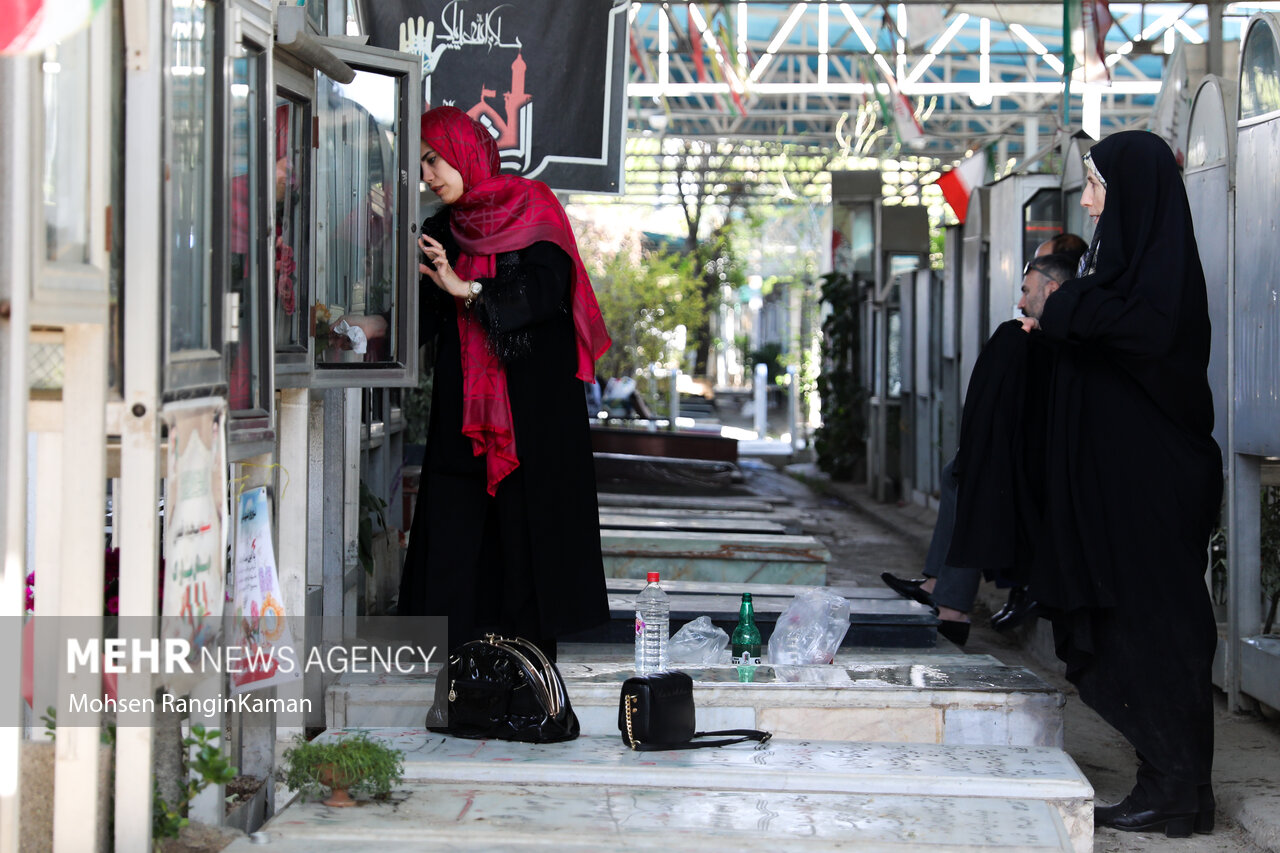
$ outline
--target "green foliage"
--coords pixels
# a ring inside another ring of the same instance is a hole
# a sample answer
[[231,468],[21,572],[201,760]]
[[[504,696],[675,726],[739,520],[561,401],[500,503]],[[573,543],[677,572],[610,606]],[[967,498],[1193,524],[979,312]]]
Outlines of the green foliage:
[[336,787],[343,787],[352,792],[364,792],[376,797],[385,797],[393,787],[403,781],[403,763],[401,753],[362,734],[334,742],[308,742],[300,735],[295,740],[296,745],[286,750],[283,755],[283,764],[279,772],[281,780],[289,787],[299,791],[305,796],[316,796],[330,786],[322,780],[331,779]]
[[360,486],[358,538],[358,558],[361,565],[368,574],[372,574],[374,570],[373,537],[375,531],[374,522],[376,521],[378,530],[386,530],[386,521],[384,510],[388,504],[370,489],[362,479]]
[[815,433],[815,443],[819,467],[838,480],[850,480],[857,474],[864,460],[867,419],[866,409],[868,393],[860,384],[860,328],[857,284],[846,274],[833,272],[822,276],[822,298],[832,309],[823,324],[823,359],[825,368],[817,379],[821,397],[823,425]]
[[[44,725],[45,730],[44,734],[51,741],[56,741],[56,707],[50,704],[40,719]],[[116,739],[116,724],[112,722],[104,722],[100,731],[100,742],[105,745],[114,746]]]
[[785,375],[785,367],[781,344],[777,342],[770,342],[764,344],[759,348],[750,352],[749,357],[749,362],[752,366],[752,370],[754,374],[754,365],[764,363],[768,368],[767,379],[768,383],[772,384],[777,382],[779,376]]
[[238,771],[236,767],[231,765],[219,746],[215,742],[217,735],[198,725],[192,725],[190,736],[184,738],[183,745],[190,752],[188,779],[178,802],[171,804],[166,802],[160,794],[158,787],[153,788],[153,841],[157,842],[165,838],[176,838],[189,821],[185,815],[189,803],[202,791],[210,785],[230,783],[236,776]]
[[637,264],[623,251],[603,260],[601,268],[592,272],[592,279],[605,323],[613,339],[613,346],[597,361],[596,371],[602,382],[613,377],[635,377],[643,392],[645,369],[654,362],[667,363],[670,337],[681,324],[688,332],[687,346],[694,345],[693,332],[703,319],[705,304],[692,260],[673,253],[648,253]]

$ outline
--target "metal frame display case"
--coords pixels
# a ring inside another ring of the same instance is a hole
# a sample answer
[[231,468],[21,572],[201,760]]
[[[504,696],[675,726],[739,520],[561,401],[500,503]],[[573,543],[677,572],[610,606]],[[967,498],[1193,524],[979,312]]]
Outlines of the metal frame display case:
[[227,317],[225,348],[227,377],[229,458],[233,461],[272,451],[274,435],[273,326],[275,252],[273,240],[275,205],[271,203],[275,172],[274,93],[271,54],[273,39],[270,4],[256,0],[229,0],[221,6],[214,108],[219,128],[215,150],[215,225],[213,279],[223,288]]
[[326,48],[355,71],[355,79],[345,84],[322,72],[317,75],[316,94],[318,145],[315,178],[316,256],[314,286],[307,318],[313,338],[311,388],[412,386],[417,384],[418,308],[417,234],[419,202],[418,123],[421,112],[421,61],[415,56],[368,47],[353,47],[333,39],[321,41]]
[[273,293],[275,374],[277,387],[304,387],[309,384],[312,372],[311,335],[307,322],[314,278],[313,227],[314,201],[315,84],[313,71],[298,68],[277,45],[275,57],[275,197],[276,213],[273,252],[275,260]]
[[109,299],[109,274],[111,243],[111,169],[116,58],[111,50],[113,15],[106,13],[96,15],[90,27],[45,50],[40,58],[40,74],[30,77],[35,102],[44,104],[40,121],[32,122],[29,130],[33,155],[32,174],[42,175],[43,193],[32,200],[31,220],[44,226],[31,229],[31,251],[36,263],[30,294],[30,320],[35,325],[60,325],[72,322],[100,322]]
[[213,275],[215,218],[208,200],[213,198],[215,137],[215,39],[206,36],[215,30],[218,5],[208,0],[170,0],[165,4],[164,37],[164,89],[163,93],[165,194],[162,210],[163,245],[162,262],[165,295],[163,391],[170,397],[219,393],[225,386],[222,289]]

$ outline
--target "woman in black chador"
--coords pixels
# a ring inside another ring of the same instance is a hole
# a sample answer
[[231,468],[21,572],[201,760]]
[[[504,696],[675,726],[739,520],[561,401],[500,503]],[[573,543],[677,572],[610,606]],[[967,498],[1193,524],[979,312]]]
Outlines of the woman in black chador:
[[545,184],[499,173],[498,150],[488,130],[454,107],[438,107],[422,117],[422,176],[447,207],[425,222],[419,245],[423,252],[423,340],[436,340],[436,360],[426,457],[398,602],[399,614],[448,616],[450,647],[490,631],[523,637],[541,645],[554,661],[555,638],[605,622],[609,616],[601,554],[595,479],[582,380],[593,378],[594,362],[610,343],[564,210]]
[[1081,201],[1097,223],[1092,246],[1081,262],[1080,277],[1063,284],[1047,301],[1038,328],[1058,345],[1048,389],[1047,436],[1043,476],[1044,524],[1031,575],[1032,594],[1053,609],[1058,652],[1083,700],[1131,741],[1140,760],[1135,788],[1120,804],[1096,808],[1095,824],[1130,831],[1164,830],[1172,838],[1212,830],[1214,806],[1210,785],[1214,717],[1211,672],[1217,632],[1204,579],[1207,544],[1219,509],[1222,487],[1220,450],[1212,438],[1213,409],[1206,371],[1211,346],[1206,288],[1183,184],[1169,146],[1156,135],[1141,131],[1117,133],[1094,146],[1086,159],[1089,180]]

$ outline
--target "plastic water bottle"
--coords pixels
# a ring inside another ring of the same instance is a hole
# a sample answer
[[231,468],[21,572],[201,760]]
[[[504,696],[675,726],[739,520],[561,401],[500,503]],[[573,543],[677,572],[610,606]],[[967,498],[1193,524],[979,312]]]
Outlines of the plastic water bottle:
[[670,606],[667,595],[659,585],[659,572],[647,572],[647,584],[637,597],[635,603],[635,673],[641,676],[668,670],[668,650]]

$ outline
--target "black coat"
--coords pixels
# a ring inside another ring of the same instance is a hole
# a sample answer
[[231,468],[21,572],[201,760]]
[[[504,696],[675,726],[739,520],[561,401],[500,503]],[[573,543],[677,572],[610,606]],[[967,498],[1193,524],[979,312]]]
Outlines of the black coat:
[[[424,340],[436,339],[430,428],[420,487],[402,579],[398,611],[403,614],[448,616],[451,646],[490,630],[513,633],[540,642],[600,624],[609,618],[601,553],[595,479],[583,384],[576,376],[577,354],[569,297],[572,268],[570,258],[556,245],[544,242],[498,256],[496,277],[482,280],[484,292],[477,306],[491,345],[505,363],[519,466],[499,484],[495,497],[487,495],[484,459],[473,455],[470,440],[462,435],[462,374],[455,302],[423,275],[421,324]],[[456,261],[456,246],[447,228],[447,211],[424,223],[424,232],[442,241]]]

